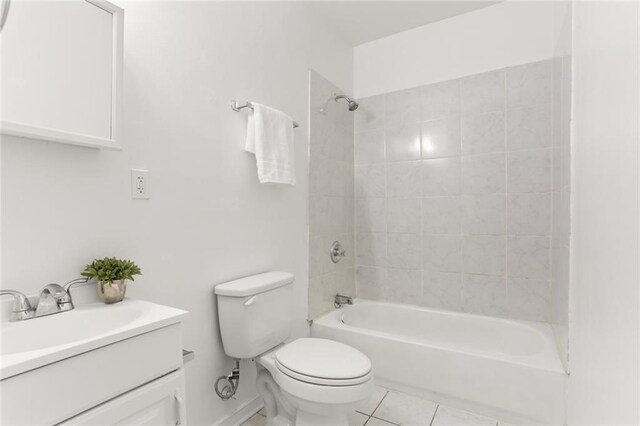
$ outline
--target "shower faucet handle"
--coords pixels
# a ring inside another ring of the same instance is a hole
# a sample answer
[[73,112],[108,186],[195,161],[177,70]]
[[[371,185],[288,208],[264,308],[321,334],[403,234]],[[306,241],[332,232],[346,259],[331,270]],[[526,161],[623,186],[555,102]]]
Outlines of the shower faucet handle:
[[346,256],[346,252],[339,241],[334,241],[332,244],[330,251],[330,256],[333,263],[338,263],[342,258]]

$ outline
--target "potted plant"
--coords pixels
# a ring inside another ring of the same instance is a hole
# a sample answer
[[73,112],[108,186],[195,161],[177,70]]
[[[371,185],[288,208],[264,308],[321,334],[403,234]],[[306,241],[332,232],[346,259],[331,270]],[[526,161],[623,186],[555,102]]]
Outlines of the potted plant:
[[98,295],[103,302],[108,304],[122,301],[125,295],[127,280],[134,281],[134,276],[141,275],[141,270],[135,263],[129,260],[124,260],[113,257],[106,257],[103,259],[96,259],[91,263],[87,265],[81,275],[90,279],[96,279],[98,282]]

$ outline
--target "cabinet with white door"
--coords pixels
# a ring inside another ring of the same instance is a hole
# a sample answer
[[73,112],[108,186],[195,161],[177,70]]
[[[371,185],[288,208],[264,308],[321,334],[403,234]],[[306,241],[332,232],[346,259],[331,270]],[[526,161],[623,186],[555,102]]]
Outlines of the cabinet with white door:
[[184,425],[186,421],[185,392],[184,387],[185,383],[183,370],[179,370],[141,387],[126,393],[114,399],[62,423],[66,426],[79,425],[99,425],[103,426],[110,425]]
[[[3,352],[0,357],[0,425],[8,425],[169,425],[186,424],[185,383],[184,362],[190,359],[182,354],[182,320],[188,313],[182,310],[133,299],[126,299],[120,303],[112,305],[97,303],[80,306],[70,311],[38,319],[2,324]],[[22,351],[33,346],[40,349]]]

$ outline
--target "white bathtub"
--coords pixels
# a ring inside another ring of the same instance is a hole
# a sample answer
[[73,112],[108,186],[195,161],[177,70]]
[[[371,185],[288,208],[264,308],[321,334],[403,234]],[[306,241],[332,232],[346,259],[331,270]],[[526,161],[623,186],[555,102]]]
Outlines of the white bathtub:
[[566,376],[559,358],[550,326],[540,323],[504,319],[397,304],[357,300],[354,305],[341,308],[315,321],[312,326],[311,336],[341,341],[362,351],[372,360],[377,384],[422,395],[442,402],[456,405],[508,421],[535,422],[546,424],[563,424],[563,401]]

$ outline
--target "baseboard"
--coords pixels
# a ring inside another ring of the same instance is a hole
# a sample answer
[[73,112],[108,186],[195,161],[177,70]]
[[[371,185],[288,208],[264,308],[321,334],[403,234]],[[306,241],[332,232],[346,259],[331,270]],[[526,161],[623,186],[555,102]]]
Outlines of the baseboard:
[[256,413],[264,406],[262,398],[257,395],[254,399],[250,400],[245,403],[234,413],[215,424],[215,426],[238,426],[251,417]]

